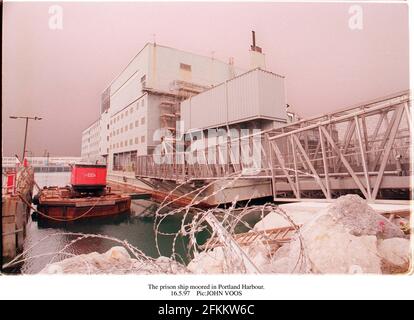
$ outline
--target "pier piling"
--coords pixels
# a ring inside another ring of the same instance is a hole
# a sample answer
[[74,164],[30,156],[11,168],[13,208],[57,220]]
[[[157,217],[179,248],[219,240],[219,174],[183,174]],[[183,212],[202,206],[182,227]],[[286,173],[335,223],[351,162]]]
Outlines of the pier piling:
[[8,194],[6,190],[2,195],[2,254],[5,262],[14,258],[17,254],[23,250],[24,242],[26,235],[26,227],[30,212],[30,208],[22,198],[31,204],[32,193],[34,182],[34,173],[32,168],[23,168],[18,172],[16,194]]

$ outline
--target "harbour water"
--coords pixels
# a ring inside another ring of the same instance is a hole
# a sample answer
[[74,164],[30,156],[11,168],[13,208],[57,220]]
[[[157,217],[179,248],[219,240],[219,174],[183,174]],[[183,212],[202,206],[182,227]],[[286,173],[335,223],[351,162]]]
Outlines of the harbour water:
[[[75,237],[61,234],[66,233],[98,234],[116,238],[120,240],[126,240],[131,244],[143,251],[146,255],[156,258],[160,256],[156,247],[154,225],[154,219],[138,217],[143,211],[154,211],[158,208],[156,203],[148,200],[134,200],[130,212],[114,217],[96,218],[65,223],[46,222],[29,220],[24,250],[36,245],[26,256],[26,261],[20,270],[25,274],[33,274],[39,272],[51,261],[57,261],[68,257],[61,255],[57,256],[53,253],[57,252],[69,244]],[[73,254],[85,254],[93,252],[104,253],[110,248],[119,244],[109,240],[98,238],[88,238],[69,246],[66,252]],[[35,179],[39,186],[64,186],[69,184],[70,173],[36,173]],[[169,217],[161,223],[160,231],[164,233],[174,233],[181,229],[182,217]],[[162,256],[171,256],[174,237],[158,235],[159,248]],[[188,262],[186,246],[188,242],[186,238],[177,238],[175,251],[181,256],[184,263]]]

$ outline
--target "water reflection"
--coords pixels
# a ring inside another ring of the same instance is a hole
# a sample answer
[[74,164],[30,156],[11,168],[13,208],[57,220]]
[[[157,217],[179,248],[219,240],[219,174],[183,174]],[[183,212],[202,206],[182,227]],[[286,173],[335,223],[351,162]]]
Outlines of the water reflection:
[[[157,203],[146,200],[133,200],[131,207],[131,211],[117,216],[86,219],[69,222],[58,222],[43,220],[36,221],[30,220],[27,229],[27,237],[25,243],[25,250],[38,243],[28,255],[29,260],[23,264],[21,271],[27,274],[37,273],[46,266],[48,262],[62,260],[68,256],[57,256],[52,260],[53,255],[38,257],[36,256],[57,252],[69,244],[74,238],[73,236],[61,235],[53,235],[59,233],[69,233],[98,234],[113,237],[122,241],[126,240],[149,256],[157,258],[159,254],[156,247],[153,215],[158,207]],[[74,254],[85,254],[96,251],[102,253],[119,244],[105,239],[97,238],[89,238],[75,243],[68,248],[67,252]],[[68,173],[38,173],[35,178],[40,186],[50,185],[63,186],[68,184],[69,178]],[[182,217],[168,217],[162,223],[160,231],[164,233],[175,233],[181,229]],[[173,236],[159,236],[158,241],[161,255],[168,256],[172,255],[173,241]],[[176,252],[183,257],[184,262],[188,262],[187,249],[188,239],[178,238],[176,244]],[[49,235],[45,241],[38,242]]]
[[[133,212],[111,217],[94,218],[70,222],[58,222],[41,220],[37,222],[30,220],[25,247],[28,248],[45,237],[58,233],[78,233],[110,236],[118,239],[122,241],[126,240],[141,250],[147,255],[156,258],[160,256],[156,248],[154,225],[154,219],[148,217],[143,219],[133,214]],[[99,238],[90,238],[77,242],[66,251],[75,254],[84,254],[96,251],[100,253],[105,252],[115,245],[120,245],[115,242]],[[31,257],[47,253],[57,252],[70,243],[76,237],[64,235],[58,235],[49,238],[34,248],[29,255]],[[51,257],[42,257],[26,262],[22,269],[23,273],[35,273],[40,271],[45,265],[51,261]],[[169,217],[163,221],[160,231],[164,233],[175,233],[181,229],[181,219],[176,217]],[[161,255],[168,256],[172,255],[173,236],[168,236],[158,235],[158,241]],[[178,238],[176,245],[176,250],[179,255],[183,257],[184,261],[188,261],[186,248],[188,243],[188,239]],[[59,256],[57,260],[59,260],[66,257]],[[146,204],[135,204],[142,207]],[[152,209],[156,207],[151,205]]]
[[[76,237],[61,233],[77,233],[99,235],[103,235],[116,238],[122,241],[126,240],[150,257],[157,258],[161,255],[170,257],[173,252],[174,236],[158,235],[159,254],[156,245],[153,216],[158,208],[158,203],[146,200],[132,200],[131,212],[115,216],[85,219],[69,222],[59,222],[42,220],[38,221],[30,220],[27,229],[27,237],[25,243],[26,250],[36,244],[26,257],[28,259],[22,267],[21,271],[26,274],[38,273],[49,263],[67,258],[67,256],[54,254],[69,245],[67,252],[78,255],[94,252],[103,253],[119,243],[100,238],[87,238],[70,245]],[[70,173],[37,173],[35,178],[40,187],[47,186],[66,186],[69,182]],[[159,231],[163,233],[174,234],[180,230],[183,216],[168,216],[161,224]],[[187,263],[192,259],[188,255],[187,247],[189,242],[187,238],[177,237],[175,244],[176,259],[181,262]],[[197,235],[197,242],[202,245],[212,233],[209,227]],[[261,213],[257,212],[257,214],[243,220],[252,227],[259,219]],[[240,223],[235,232],[246,232],[250,229]],[[170,211],[166,208],[164,213]]]

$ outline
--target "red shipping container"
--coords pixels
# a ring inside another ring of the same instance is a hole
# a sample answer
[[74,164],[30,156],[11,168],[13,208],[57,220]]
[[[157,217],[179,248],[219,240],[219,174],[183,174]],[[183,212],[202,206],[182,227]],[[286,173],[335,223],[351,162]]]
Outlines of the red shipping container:
[[77,164],[72,167],[71,184],[74,188],[85,187],[91,188],[95,187],[99,188],[100,187],[106,187],[107,169],[105,165],[91,165]]
[[15,194],[16,186],[16,172],[14,171],[10,171],[8,172],[7,173],[7,194]]

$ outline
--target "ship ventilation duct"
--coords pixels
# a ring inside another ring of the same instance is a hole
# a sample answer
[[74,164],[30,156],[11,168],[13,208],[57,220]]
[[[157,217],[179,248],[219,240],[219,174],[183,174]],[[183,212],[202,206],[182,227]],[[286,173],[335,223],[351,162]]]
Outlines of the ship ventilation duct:
[[262,51],[262,48],[256,45],[256,36],[255,31],[252,31],[252,44],[250,49],[251,63],[251,69],[261,68],[262,69],[266,69],[265,56]]

